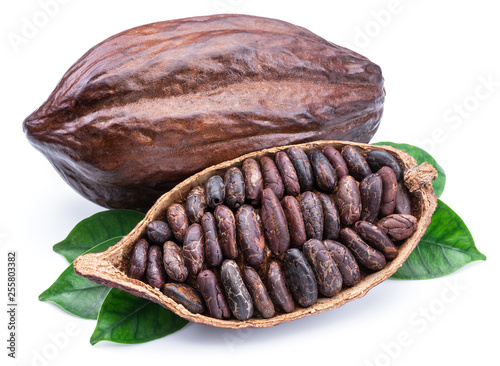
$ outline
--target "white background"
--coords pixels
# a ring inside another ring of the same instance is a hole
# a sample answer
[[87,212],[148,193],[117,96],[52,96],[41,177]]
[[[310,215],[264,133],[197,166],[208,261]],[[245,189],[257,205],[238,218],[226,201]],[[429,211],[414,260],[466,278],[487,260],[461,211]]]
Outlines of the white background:
[[[499,323],[497,287],[499,262],[498,215],[498,158],[497,151],[500,91],[499,13],[491,0],[462,1],[442,0],[286,1],[234,0],[174,1],[102,1],[8,0],[1,4],[1,127],[0,313],[0,364],[5,365],[65,365],[104,364],[137,365],[146,363],[208,365],[231,361],[240,364],[259,364],[271,357],[286,364],[381,365],[492,365],[498,362],[498,331]],[[372,142],[385,140],[410,143],[426,148],[447,171],[447,184],[442,199],[466,221],[479,249],[489,257],[486,262],[475,262],[444,278],[422,281],[386,281],[372,290],[363,298],[331,311],[268,329],[233,331],[191,324],[173,335],[141,345],[121,345],[105,342],[90,346],[89,339],[96,321],[79,319],[66,313],[53,304],[38,302],[38,295],[48,287],[68,265],[64,259],[52,251],[52,245],[62,240],[79,221],[103,209],[85,200],[66,185],[42,155],[30,146],[22,131],[21,122],[45,100],[65,71],[93,45],[122,30],[150,22],[221,12],[243,13],[277,18],[303,26],[329,40],[360,52],[382,67],[387,94],[383,120]],[[16,361],[7,358],[6,267],[8,249],[18,253],[18,348]],[[27,22],[37,25],[28,31]]]

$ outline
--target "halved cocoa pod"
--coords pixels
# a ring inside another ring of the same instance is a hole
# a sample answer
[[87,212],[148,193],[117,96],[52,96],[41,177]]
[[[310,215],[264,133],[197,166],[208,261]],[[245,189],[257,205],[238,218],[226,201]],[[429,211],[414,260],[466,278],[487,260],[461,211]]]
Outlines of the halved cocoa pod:
[[[338,141],[319,141],[317,142],[297,145],[305,151],[313,148],[321,149],[326,146],[332,146],[340,151],[346,145],[355,146],[364,157],[372,149],[382,149],[391,153],[398,161],[404,171],[404,183],[408,189],[412,202],[412,210],[416,221],[414,233],[406,240],[398,243],[398,255],[383,268],[373,273],[362,272],[360,281],[352,287],[345,287],[333,298],[319,297],[313,305],[305,308],[300,306],[288,308],[287,312],[278,307],[275,316],[267,319],[254,317],[247,320],[227,319],[221,315],[222,320],[206,314],[195,314],[162,293],[143,282],[127,276],[127,270],[133,248],[138,240],[145,237],[147,225],[152,221],[163,219],[166,209],[173,204],[184,202],[192,187],[205,184],[212,175],[224,175],[225,171],[233,166],[241,166],[243,160],[250,157],[258,160],[264,156],[272,156],[280,151],[285,151],[291,146],[282,146],[245,155],[241,157],[209,168],[191,177],[160,198],[137,226],[116,245],[101,253],[91,253],[78,257],[74,262],[75,272],[95,282],[127,291],[133,294],[153,301],[171,310],[175,313],[193,322],[220,327],[236,329],[248,327],[267,327],[315,314],[338,307],[348,302],[366,295],[369,290],[391,276],[402,264],[416,246],[428,226],[437,201],[433,191],[431,182],[436,176],[436,171],[428,164],[417,165],[415,160],[403,151],[387,146],[376,146]],[[260,266],[256,271],[262,275]],[[279,266],[278,259],[274,263]],[[266,275],[268,270],[264,269]]]

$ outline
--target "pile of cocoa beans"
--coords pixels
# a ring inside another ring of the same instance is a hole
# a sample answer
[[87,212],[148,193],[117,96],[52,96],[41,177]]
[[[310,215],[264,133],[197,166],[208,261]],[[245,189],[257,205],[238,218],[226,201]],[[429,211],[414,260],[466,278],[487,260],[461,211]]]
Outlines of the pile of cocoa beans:
[[295,146],[257,160],[249,157],[238,167],[227,168],[224,175],[212,175],[204,186],[193,187],[184,201],[169,205],[163,219],[149,222],[144,237],[136,242],[129,259],[128,275],[158,289],[191,312],[205,314],[218,319],[271,318],[277,314],[292,312],[296,306],[309,307],[320,297],[333,297],[345,288],[355,286],[367,274],[381,269],[397,256],[399,243],[413,234],[418,220],[412,213],[410,196],[403,183],[403,169],[389,152],[375,149],[364,155],[355,146],[347,145],[340,152],[332,146],[306,151]]

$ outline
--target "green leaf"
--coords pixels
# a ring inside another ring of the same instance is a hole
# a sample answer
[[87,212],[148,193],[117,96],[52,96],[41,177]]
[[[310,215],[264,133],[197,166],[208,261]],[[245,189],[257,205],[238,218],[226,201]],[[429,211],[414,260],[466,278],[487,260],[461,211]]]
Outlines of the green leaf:
[[[50,287],[38,296],[40,301],[51,301],[66,311],[74,315],[87,319],[97,319],[100,307],[110,288],[97,284],[85,278],[78,275],[74,272],[73,263],[66,269]],[[102,252],[118,242],[123,237],[116,237],[99,244],[85,253],[96,252]]]
[[179,330],[189,323],[188,321],[176,315],[172,312],[151,301],[142,298],[136,297],[126,292],[115,289],[111,289],[103,303],[100,311],[96,327],[89,342],[94,345],[100,341],[106,340],[118,343],[131,344],[142,343],[163,337]]
[[137,211],[116,209],[99,212],[81,221],[75,226],[64,240],[54,245],[53,250],[62,255],[71,263],[77,257],[102,242],[115,237],[121,237],[127,234],[144,218],[144,214]]
[[467,227],[460,217],[448,206],[438,199],[438,204],[426,232],[415,249],[408,258],[398,270],[391,278],[408,280],[437,278],[451,273],[471,262],[479,260],[486,260],[486,256],[478,251],[474,243],[472,236]]
[[437,197],[440,197],[444,189],[446,180],[446,176],[444,170],[429,153],[422,149],[412,145],[402,143],[384,142],[377,142],[372,145],[389,145],[395,148],[405,151],[415,159],[419,165],[424,162],[431,164],[437,171],[438,175],[436,180],[432,182],[435,193]]

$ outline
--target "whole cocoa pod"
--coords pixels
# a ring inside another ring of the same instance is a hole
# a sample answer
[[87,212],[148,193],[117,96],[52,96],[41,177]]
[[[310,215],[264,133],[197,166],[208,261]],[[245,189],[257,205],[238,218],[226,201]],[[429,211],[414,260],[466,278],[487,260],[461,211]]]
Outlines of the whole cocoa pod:
[[206,167],[264,148],[316,140],[348,140],[367,143],[377,130],[382,113],[385,92],[380,68],[363,56],[327,41],[305,29],[283,21],[246,15],[228,15],[224,14],[159,22],[130,29],[110,37],[89,50],[66,72],[45,103],[24,120],[23,127],[30,142],[47,157],[66,182],[86,198],[104,207],[148,210],[158,197],[183,180]]

